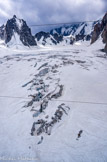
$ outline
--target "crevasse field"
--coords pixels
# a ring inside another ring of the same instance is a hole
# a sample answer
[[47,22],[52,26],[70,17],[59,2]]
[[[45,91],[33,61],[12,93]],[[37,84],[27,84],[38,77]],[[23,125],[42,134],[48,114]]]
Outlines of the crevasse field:
[[[107,58],[105,54],[99,50],[104,47],[100,39],[92,45],[86,42],[78,42],[73,45],[61,46],[57,46],[29,48],[22,47],[14,48],[7,48],[3,46],[0,46],[0,126],[0,161],[6,160],[6,162],[16,160],[14,161],[53,162],[107,162]],[[43,127],[43,131],[37,134],[37,130],[41,130],[39,124],[35,124],[35,129],[31,126],[39,120],[43,120],[49,124],[55,115],[55,113],[62,104],[62,113],[61,119],[56,122],[49,128],[48,133],[45,132]],[[44,99],[48,102],[42,112],[39,111],[41,103],[43,103]],[[37,100],[33,97],[41,97]],[[41,93],[42,97],[36,95]],[[82,129],[82,131],[79,137],[79,133]],[[61,86],[63,87],[61,91]],[[32,131],[33,137],[31,134]]]

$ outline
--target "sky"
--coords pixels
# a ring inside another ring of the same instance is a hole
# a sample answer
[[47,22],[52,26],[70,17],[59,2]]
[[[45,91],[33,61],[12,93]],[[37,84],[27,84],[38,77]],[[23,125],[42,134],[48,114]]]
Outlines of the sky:
[[[64,22],[81,21],[92,20],[96,20],[102,17],[107,10],[107,0],[0,0],[0,25],[4,24],[9,19],[13,17],[13,15],[15,15],[19,18],[26,20],[27,24],[29,25],[38,24],[57,23]],[[46,27],[40,28],[41,27],[36,27],[32,29],[34,33],[35,32],[39,30],[43,30],[47,28],[47,29],[50,27]]]

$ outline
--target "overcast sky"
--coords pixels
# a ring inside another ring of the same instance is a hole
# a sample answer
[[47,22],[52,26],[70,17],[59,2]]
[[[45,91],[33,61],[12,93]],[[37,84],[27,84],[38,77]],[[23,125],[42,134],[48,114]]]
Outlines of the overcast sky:
[[[7,21],[7,19],[10,19],[14,14],[19,18],[26,20],[28,25],[37,24],[56,23],[63,22],[80,21],[91,20],[95,20],[99,18],[104,15],[104,14],[107,10],[107,0],[0,0],[0,25],[1,25]],[[35,30],[37,30],[36,27]]]

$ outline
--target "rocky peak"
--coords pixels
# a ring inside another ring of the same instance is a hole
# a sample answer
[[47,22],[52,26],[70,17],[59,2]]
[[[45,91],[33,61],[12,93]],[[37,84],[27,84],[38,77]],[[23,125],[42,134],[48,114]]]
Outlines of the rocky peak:
[[13,35],[14,37],[14,33],[17,33],[19,36],[21,42],[26,46],[33,46],[37,45],[35,39],[33,35],[32,37],[31,29],[27,26],[26,21],[22,20],[24,19],[19,19],[15,16],[17,15],[14,15],[13,18],[8,20],[5,27],[4,34],[4,39],[6,44],[11,41],[12,37]]

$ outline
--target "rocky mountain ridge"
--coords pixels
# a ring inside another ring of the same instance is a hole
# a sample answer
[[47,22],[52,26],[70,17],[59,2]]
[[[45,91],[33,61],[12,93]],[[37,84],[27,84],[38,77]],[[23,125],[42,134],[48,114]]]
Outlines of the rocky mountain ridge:
[[65,36],[71,35],[75,37],[76,41],[82,40],[86,40],[87,41],[91,39],[93,29],[94,29],[95,24],[99,22],[100,21],[95,21],[93,22],[83,22],[73,23],[73,24],[57,28],[51,30],[50,32],[52,35],[56,33],[61,34]]

